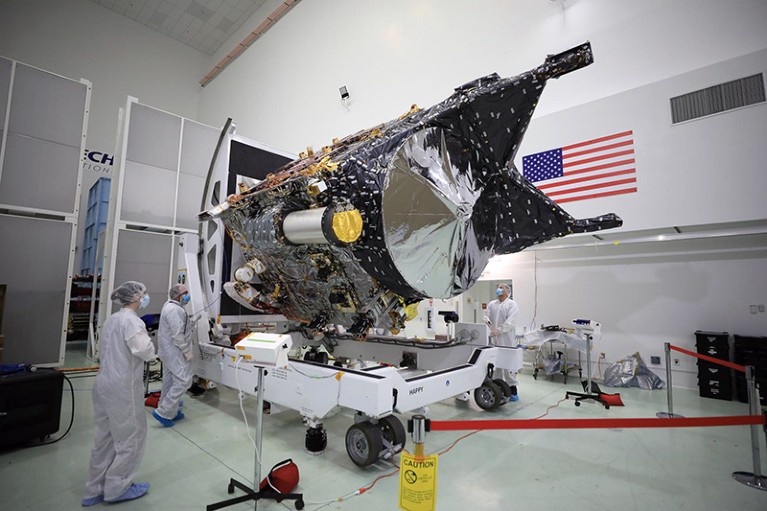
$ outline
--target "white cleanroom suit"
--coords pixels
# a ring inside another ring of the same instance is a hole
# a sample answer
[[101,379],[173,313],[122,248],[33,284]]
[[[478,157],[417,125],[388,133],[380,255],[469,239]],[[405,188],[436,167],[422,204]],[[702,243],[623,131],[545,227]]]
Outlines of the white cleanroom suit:
[[143,370],[145,362],[155,360],[155,350],[144,324],[135,311],[126,306],[105,320],[100,337],[100,369],[93,386],[94,446],[91,455],[89,479],[86,485],[86,498],[103,495],[107,501],[116,499],[124,494],[131,486],[142,459],[145,446],[147,426],[144,402]]
[[157,414],[166,419],[172,420],[178,416],[180,399],[191,386],[192,382],[192,375],[189,364],[192,353],[192,333],[194,325],[180,302],[175,300],[168,300],[162,308],[158,331],[158,346],[159,356],[163,363],[163,385],[160,400],[157,409]]
[[[497,335],[491,337],[491,343],[498,346],[516,346],[516,329],[514,321],[519,312],[519,306],[515,301],[508,297],[502,301],[495,299],[488,304],[486,312],[484,316],[484,320]],[[494,378],[501,378],[511,386],[517,385],[517,379],[513,373],[505,369],[495,369]]]

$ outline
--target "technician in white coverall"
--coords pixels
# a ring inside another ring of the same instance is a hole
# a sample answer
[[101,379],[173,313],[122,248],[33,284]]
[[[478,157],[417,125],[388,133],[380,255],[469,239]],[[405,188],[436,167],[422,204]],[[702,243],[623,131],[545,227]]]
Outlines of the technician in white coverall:
[[92,394],[94,422],[94,445],[91,455],[89,474],[82,506],[92,506],[103,501],[114,502],[136,499],[146,494],[150,483],[133,483],[144,453],[147,427],[144,405],[143,363],[155,360],[155,350],[144,324],[137,314],[137,310],[146,308],[149,303],[149,296],[143,283],[128,281],[113,291],[111,299],[121,304],[122,308],[107,319],[102,328],[99,344],[100,369],[94,383]]
[[190,362],[192,358],[192,333],[194,324],[184,307],[189,301],[190,296],[186,287],[181,284],[176,284],[169,289],[169,299],[162,308],[158,331],[158,346],[159,356],[163,363],[163,385],[160,400],[157,408],[152,414],[164,427],[172,427],[176,421],[184,418],[181,399],[192,383],[192,374],[190,370]]
[[[484,320],[491,330],[490,337],[491,344],[498,346],[516,346],[516,329],[514,321],[519,312],[519,306],[510,296],[510,287],[504,283],[498,285],[496,292],[497,299],[490,302],[484,316]],[[509,401],[518,401],[517,388],[517,380],[514,373],[508,370],[495,368],[493,377],[503,379],[511,388],[512,394]]]

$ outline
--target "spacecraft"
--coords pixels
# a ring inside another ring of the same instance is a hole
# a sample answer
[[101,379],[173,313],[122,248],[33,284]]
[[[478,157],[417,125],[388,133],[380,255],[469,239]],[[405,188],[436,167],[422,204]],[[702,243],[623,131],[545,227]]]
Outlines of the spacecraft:
[[396,335],[415,314],[415,305],[424,298],[449,298],[467,291],[478,279],[492,256],[516,252],[560,236],[619,227],[623,221],[613,213],[587,219],[575,219],[528,181],[515,168],[513,160],[547,81],[593,63],[589,42],[561,53],[548,56],[542,65],[514,77],[485,76],[458,87],[450,97],[428,109],[413,107],[401,117],[341,139],[315,152],[308,150],[258,183],[199,215],[201,221],[221,219],[230,237],[240,246],[245,263],[234,272],[235,279],[223,286],[228,295],[241,304],[260,313],[279,314],[297,322],[306,336],[315,336],[339,326],[360,340],[374,327]]

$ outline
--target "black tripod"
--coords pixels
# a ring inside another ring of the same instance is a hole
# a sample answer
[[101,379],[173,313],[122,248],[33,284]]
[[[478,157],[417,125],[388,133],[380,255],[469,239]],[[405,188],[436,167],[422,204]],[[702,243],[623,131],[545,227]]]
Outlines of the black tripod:
[[582,400],[592,400],[601,403],[608,410],[610,407],[609,403],[602,398],[600,389],[596,383],[589,381],[583,381],[581,382],[585,392],[581,393],[568,391],[566,393],[566,399],[570,399],[571,396],[575,398],[575,406],[580,406]]
[[[295,500],[295,506],[297,510],[304,509],[304,503],[302,494],[298,493],[279,493],[269,488],[256,490],[234,479],[230,479],[228,486],[228,493],[233,494],[236,487],[247,494],[237,497],[216,503],[207,505],[207,511],[213,511],[251,500],[257,501],[264,499],[275,500],[279,502],[286,499],[291,500]],[[257,369],[258,378],[257,383],[257,413],[256,436],[255,440],[258,452],[261,452],[262,438],[263,404],[264,406],[263,390],[264,368],[259,366]],[[254,485],[259,483],[261,479],[261,473],[260,460],[256,458]]]
[[[596,383],[592,382],[591,373],[591,342],[593,337],[591,332],[582,332],[581,335],[583,335],[586,341],[587,373],[587,380],[581,382],[584,389],[584,393],[566,391],[565,400],[575,396],[575,406],[580,406],[582,400],[592,400],[601,403],[607,410],[611,405],[601,397],[601,392]],[[573,320],[578,325],[590,325],[590,320]]]
[[269,489],[264,489],[257,491],[234,479],[230,479],[228,487],[228,493],[233,494],[235,487],[245,492],[245,495],[208,505],[206,511],[212,511],[251,500],[257,501],[263,499],[268,499],[277,501],[278,503],[285,499],[291,500],[295,500],[295,506],[297,510],[304,509],[304,504],[302,494],[298,493],[279,493]]

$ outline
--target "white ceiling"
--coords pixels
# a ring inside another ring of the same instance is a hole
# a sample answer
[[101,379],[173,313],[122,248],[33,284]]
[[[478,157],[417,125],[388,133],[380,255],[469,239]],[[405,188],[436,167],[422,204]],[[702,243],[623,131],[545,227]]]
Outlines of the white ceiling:
[[96,3],[136,21],[154,30],[179,41],[207,55],[213,55],[222,45],[266,0],[90,0]]

